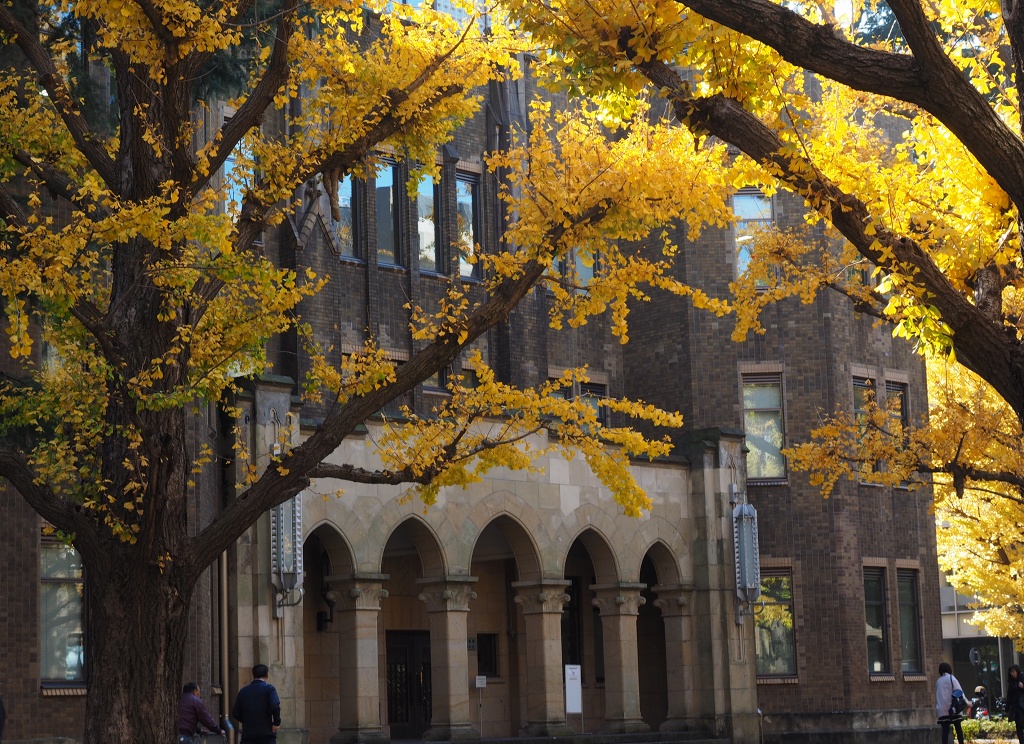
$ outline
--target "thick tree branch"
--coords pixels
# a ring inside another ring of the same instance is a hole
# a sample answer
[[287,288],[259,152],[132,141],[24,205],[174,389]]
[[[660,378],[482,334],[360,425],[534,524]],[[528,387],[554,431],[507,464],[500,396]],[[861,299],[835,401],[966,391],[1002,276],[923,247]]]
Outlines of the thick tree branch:
[[[459,326],[442,332],[428,345],[395,371],[395,382],[356,398],[330,414],[316,432],[282,459],[265,470],[258,481],[228,504],[200,534],[177,563],[185,576],[196,575],[211,563],[265,511],[295,495],[308,486],[311,472],[326,460],[357,427],[389,402],[411,390],[441,368],[452,362],[461,351],[494,325],[506,319],[518,303],[534,286],[547,269],[542,262],[533,259],[525,265],[521,274],[503,279],[492,291],[487,300],[472,311]],[[545,244],[558,245],[567,230],[582,224],[594,224],[607,214],[608,204],[593,206],[566,225],[559,223],[549,229]]]
[[76,183],[64,173],[48,163],[33,156],[25,150],[18,150],[13,154],[13,158],[36,176],[52,195],[65,199],[76,208],[86,212],[91,219],[96,220],[105,219],[111,215],[110,209],[91,198],[82,198],[80,185]]
[[914,0],[896,0],[890,3],[903,29],[914,36],[913,48],[921,57],[892,54],[864,48],[838,37],[832,27],[813,24],[787,8],[770,0],[679,0],[682,4],[703,16],[771,46],[787,61],[797,66],[817,73],[855,89],[890,97],[917,105],[934,116],[953,132],[1020,209],[1024,210],[1024,141],[1006,126],[988,103],[942,50],[930,29],[919,27],[923,15]]
[[258,126],[280,88],[287,82],[289,74],[288,55],[290,40],[294,30],[295,16],[298,0],[286,0],[279,14],[274,46],[266,69],[262,77],[246,100],[222,126],[212,140],[216,143],[209,155],[209,164],[204,175],[197,174],[189,185],[184,201],[189,202],[194,195],[205,188],[211,176],[219,170],[239,142],[253,127]]
[[4,219],[10,225],[20,228],[26,227],[28,223],[27,217],[19,205],[5,187],[0,183],[0,218]]
[[666,91],[677,116],[696,133],[713,135],[737,147],[756,161],[766,165],[777,173],[780,180],[805,198],[809,205],[835,226],[865,258],[891,272],[913,276],[913,283],[927,293],[928,303],[937,307],[944,322],[954,331],[953,343],[960,361],[989,382],[1020,417],[1024,416],[1024,361],[1020,344],[998,323],[990,322],[983,312],[956,289],[923,249],[914,240],[896,234],[876,222],[862,200],[844,192],[810,163],[786,154],[779,136],[734,100],[720,94],[707,98],[694,98],[676,70],[663,63],[651,61],[638,64],[638,69],[654,83]]
[[36,475],[27,461],[21,449],[15,443],[5,439],[0,439],[0,477],[6,478],[35,511],[59,530],[69,533],[80,534],[91,533],[87,519],[72,505],[60,498],[49,489],[36,483]]
[[0,3],[0,29],[13,38],[36,72],[51,101],[75,142],[77,148],[86,158],[107,185],[115,183],[116,169],[101,142],[90,129],[87,122],[78,109],[71,94],[48,53],[38,39],[15,18],[6,4]]

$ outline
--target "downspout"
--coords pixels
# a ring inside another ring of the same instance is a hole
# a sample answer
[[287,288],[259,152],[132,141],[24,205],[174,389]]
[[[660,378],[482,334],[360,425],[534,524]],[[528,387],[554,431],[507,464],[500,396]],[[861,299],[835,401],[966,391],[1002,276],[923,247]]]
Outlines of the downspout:
[[220,674],[222,693],[222,705],[221,709],[225,724],[227,744],[234,744],[235,731],[230,725],[230,708],[231,704],[228,641],[229,637],[228,608],[228,554],[226,550],[218,558],[220,578],[219,582],[220,606],[219,618],[220,624]]

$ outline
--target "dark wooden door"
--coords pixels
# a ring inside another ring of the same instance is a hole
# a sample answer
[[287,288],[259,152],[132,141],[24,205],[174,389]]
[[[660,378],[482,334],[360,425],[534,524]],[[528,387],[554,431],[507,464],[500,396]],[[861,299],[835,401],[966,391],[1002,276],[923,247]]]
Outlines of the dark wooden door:
[[431,717],[430,648],[428,631],[386,631],[387,680],[387,706],[391,740],[421,739],[424,732],[429,728]]

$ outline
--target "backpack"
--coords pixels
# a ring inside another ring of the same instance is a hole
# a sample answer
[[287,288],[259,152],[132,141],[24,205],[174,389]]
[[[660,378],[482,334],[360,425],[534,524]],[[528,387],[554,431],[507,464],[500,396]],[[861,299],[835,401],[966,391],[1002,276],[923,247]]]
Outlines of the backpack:
[[[959,717],[967,708],[968,703],[962,689],[957,688],[952,690],[951,695],[951,703],[949,711],[950,717]],[[953,677],[950,675],[950,684],[952,689],[953,683]]]

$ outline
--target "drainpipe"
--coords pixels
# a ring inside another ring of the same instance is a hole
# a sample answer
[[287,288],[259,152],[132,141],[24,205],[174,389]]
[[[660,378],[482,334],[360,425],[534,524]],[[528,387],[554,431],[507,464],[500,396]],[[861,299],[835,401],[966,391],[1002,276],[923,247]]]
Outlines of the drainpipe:
[[228,554],[225,550],[218,558],[220,578],[219,584],[220,616],[220,675],[222,691],[222,713],[225,723],[224,727],[227,731],[226,744],[234,744],[235,733],[230,724],[230,708],[231,704],[228,642],[229,634],[228,611]]

